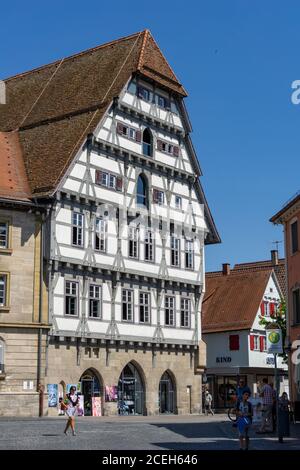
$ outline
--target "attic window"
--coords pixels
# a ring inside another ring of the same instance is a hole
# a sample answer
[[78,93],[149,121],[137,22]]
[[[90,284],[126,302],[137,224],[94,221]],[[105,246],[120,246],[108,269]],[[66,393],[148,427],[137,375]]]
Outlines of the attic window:
[[138,97],[146,101],[150,101],[150,91],[148,89],[139,86],[137,90],[138,90]]

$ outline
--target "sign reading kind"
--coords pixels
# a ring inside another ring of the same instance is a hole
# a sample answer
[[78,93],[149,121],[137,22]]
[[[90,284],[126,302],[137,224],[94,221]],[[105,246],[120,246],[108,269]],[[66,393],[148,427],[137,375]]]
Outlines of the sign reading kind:
[[230,359],[232,358],[228,356],[226,357],[216,357],[216,362],[219,363],[230,363],[232,359]]

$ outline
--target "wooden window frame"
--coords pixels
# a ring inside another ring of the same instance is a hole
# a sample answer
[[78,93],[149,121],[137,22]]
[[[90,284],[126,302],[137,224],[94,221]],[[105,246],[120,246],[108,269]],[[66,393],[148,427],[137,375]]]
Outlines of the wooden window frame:
[[0,271],[0,276],[2,276],[6,278],[6,282],[5,280],[4,285],[5,292],[4,290],[5,299],[5,303],[2,305],[0,305],[0,312],[5,312],[10,310],[10,272],[2,271]]
[[[79,282],[77,281],[66,279],[65,282],[65,301],[64,316],[68,318],[78,318],[79,316]],[[75,298],[76,300],[76,314],[70,314],[66,313],[67,309],[67,299],[68,297]],[[76,293],[75,297],[74,295],[67,294],[67,283],[72,283],[76,285]]]
[[[92,283],[90,283],[89,286],[89,303],[88,318],[91,320],[102,320],[102,286],[98,284]],[[91,301],[97,301],[98,303],[98,311],[99,315],[95,317],[96,316],[91,315]],[[99,290],[99,297],[97,297],[93,294],[91,297],[91,288],[93,288],[95,292],[95,288],[98,288]]]
[[[121,321],[125,323],[134,323],[134,290],[132,289],[122,288],[121,293]],[[123,299],[123,295],[125,291],[126,293],[126,313],[127,319],[124,319],[123,316],[123,307],[125,302]],[[131,307],[131,319],[128,319],[128,305],[132,306]],[[129,291],[131,295],[131,300],[132,301],[128,302],[128,295]]]
[[[182,297],[181,295],[180,302],[180,328],[190,329],[191,327],[191,312],[192,308],[191,299],[188,297]],[[188,325],[185,324],[186,314],[188,315]],[[186,301],[188,304],[188,309],[186,309],[185,304]],[[185,325],[182,325],[182,316],[183,314],[184,324]],[[184,307],[183,305],[184,303]]]
[[1,247],[0,245],[0,253],[8,253],[8,254],[12,253],[12,219],[8,217],[0,217],[0,223],[7,225],[7,246],[5,247]]
[[[139,293],[139,323],[142,324],[148,325],[151,324],[151,292],[142,290],[140,290]],[[144,307],[144,318],[146,317],[145,312],[145,307],[149,308],[148,309],[148,320],[141,321],[141,307]],[[146,304],[143,302],[141,302],[141,296],[147,296],[148,298],[148,304]]]
[[[71,228],[72,226],[71,235],[72,239],[71,240],[71,245],[74,247],[80,248],[84,248],[85,240],[85,215],[80,212],[72,210],[72,223]],[[74,243],[74,233],[73,231],[75,227],[77,229],[76,240],[78,240],[78,230],[80,230],[80,228],[82,232],[81,235],[82,244]],[[74,215],[78,215],[82,217],[82,225],[74,224]]]
[[[175,327],[176,329],[176,297],[173,295],[165,295],[164,308],[165,312],[164,319],[164,325],[167,327]],[[170,312],[173,311],[172,316],[173,314],[173,319],[172,323],[167,323],[166,320],[167,316],[167,312],[168,310],[169,318],[170,320]],[[169,301],[169,299],[172,299],[173,301],[173,307],[170,307]]]

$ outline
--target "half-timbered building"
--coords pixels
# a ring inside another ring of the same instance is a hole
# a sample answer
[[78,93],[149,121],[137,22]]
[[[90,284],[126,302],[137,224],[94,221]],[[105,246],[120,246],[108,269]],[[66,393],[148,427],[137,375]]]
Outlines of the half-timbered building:
[[86,51],[7,80],[8,105],[0,116],[0,128],[6,131],[18,129],[27,175],[33,198],[47,209],[44,225],[44,259],[47,266],[48,311],[51,330],[48,337],[44,368],[45,384],[59,384],[61,394],[68,384],[77,384],[84,398],[85,414],[91,414],[95,396],[101,400],[102,414],[123,414],[194,413],[201,410],[201,379],[205,364],[205,346],[201,338],[201,305],[204,292],[204,245],[220,241],[199,180],[201,170],[190,138],[191,126],[184,103],[186,93],[149,32],[145,31]]

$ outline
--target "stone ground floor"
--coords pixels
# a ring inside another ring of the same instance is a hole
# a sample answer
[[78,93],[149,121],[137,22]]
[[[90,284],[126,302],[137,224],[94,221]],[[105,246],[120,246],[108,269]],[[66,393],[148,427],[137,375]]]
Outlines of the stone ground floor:
[[[0,418],[0,449],[15,450],[53,450],[57,449],[74,450],[149,450],[157,451],[170,450],[182,451],[187,450],[238,450],[239,446],[236,431],[228,420],[225,415],[205,416],[196,416],[174,415],[172,416],[154,416],[150,417],[140,416],[105,417],[91,418],[93,417],[78,418],[76,423],[77,431],[76,436],[62,434],[66,423],[65,417],[47,418]],[[291,438],[285,438],[282,445],[273,434],[259,435],[255,434],[255,429],[250,430],[250,448],[254,450],[300,450],[300,423],[291,426]]]
[[[63,396],[68,390],[71,384],[75,386],[82,398],[82,406],[85,416],[90,416],[95,412],[105,416],[118,415],[146,415],[150,416],[161,414],[200,414],[202,406],[202,370],[199,366],[199,348],[194,346],[188,347],[165,345],[151,345],[144,343],[136,344],[109,342],[94,342],[79,345],[70,341],[62,341],[57,339],[50,343],[48,350],[46,372],[44,380],[46,393],[48,385],[58,385],[58,396]],[[47,403],[43,414],[50,416],[58,415],[56,406],[49,407]]]

